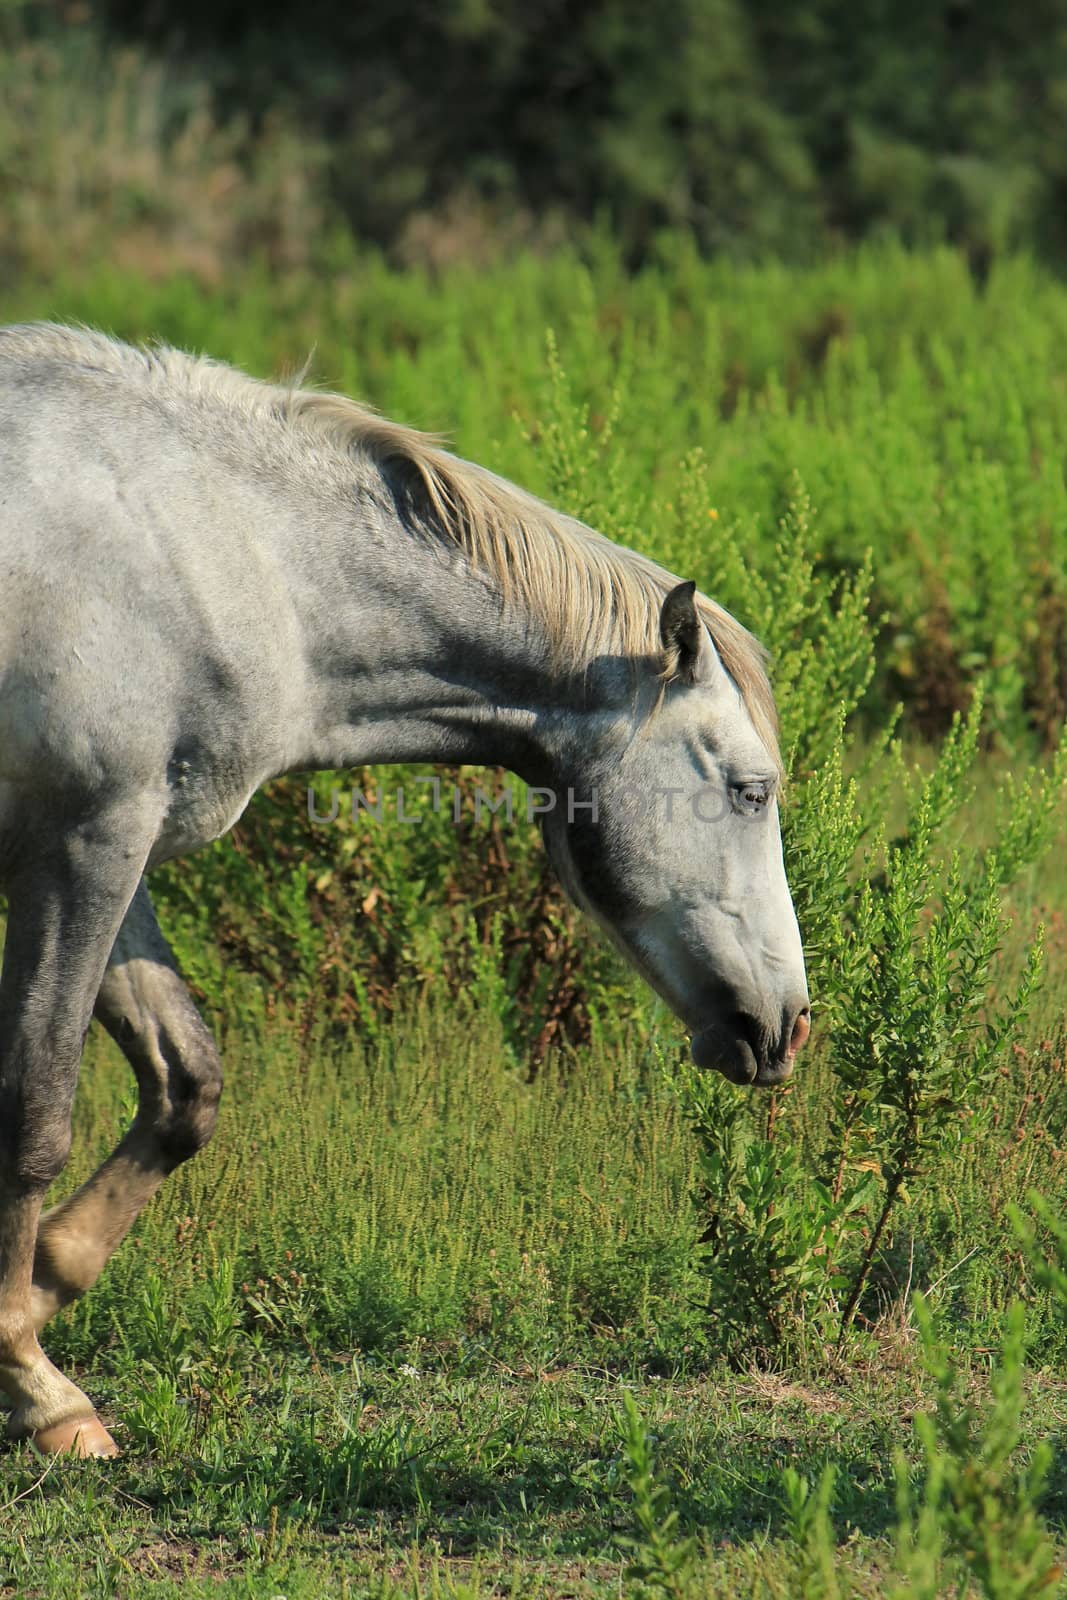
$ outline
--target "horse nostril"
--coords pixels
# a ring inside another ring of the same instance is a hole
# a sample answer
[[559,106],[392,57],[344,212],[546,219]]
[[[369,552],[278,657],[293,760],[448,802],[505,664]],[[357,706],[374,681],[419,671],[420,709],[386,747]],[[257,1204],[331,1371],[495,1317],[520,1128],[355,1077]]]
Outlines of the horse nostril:
[[791,1035],[788,1053],[791,1056],[801,1049],[806,1042],[810,1033],[810,1010],[805,1007],[798,1014],[794,1023]]
[[766,1055],[767,1045],[765,1034],[757,1018],[749,1013],[742,1011],[733,1014],[732,1022],[738,1036],[749,1045],[756,1063],[760,1064]]

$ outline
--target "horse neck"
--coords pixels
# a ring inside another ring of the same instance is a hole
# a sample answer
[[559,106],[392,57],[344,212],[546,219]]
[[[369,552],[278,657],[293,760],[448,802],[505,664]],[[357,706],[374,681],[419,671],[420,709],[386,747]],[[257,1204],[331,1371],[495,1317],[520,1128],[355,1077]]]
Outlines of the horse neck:
[[556,668],[540,630],[503,602],[493,585],[444,540],[410,524],[382,498],[360,496],[359,526],[353,527],[350,513],[326,538],[316,534],[316,579],[303,623],[307,686],[312,707],[308,745],[291,765],[340,768],[372,763],[433,761],[504,765],[532,783],[553,781],[562,747],[581,739],[581,725],[613,697],[614,673],[597,667],[579,677]]

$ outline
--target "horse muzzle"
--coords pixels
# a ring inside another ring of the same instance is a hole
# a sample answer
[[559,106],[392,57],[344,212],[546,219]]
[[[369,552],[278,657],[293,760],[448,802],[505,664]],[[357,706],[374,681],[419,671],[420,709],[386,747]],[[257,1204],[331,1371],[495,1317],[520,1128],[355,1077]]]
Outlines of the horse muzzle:
[[717,1022],[695,1033],[691,1042],[691,1054],[695,1065],[702,1070],[717,1070],[730,1082],[743,1086],[771,1087],[786,1081],[792,1076],[797,1052],[803,1047],[810,1031],[809,1011],[806,1005],[796,1011],[780,1040],[763,1035],[754,1020],[740,1016],[731,1023]]

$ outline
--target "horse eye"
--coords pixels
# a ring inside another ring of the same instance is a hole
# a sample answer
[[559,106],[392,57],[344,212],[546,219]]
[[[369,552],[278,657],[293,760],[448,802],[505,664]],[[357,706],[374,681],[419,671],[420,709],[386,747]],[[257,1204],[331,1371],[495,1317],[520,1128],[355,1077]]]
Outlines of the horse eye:
[[746,784],[739,785],[735,791],[740,808],[744,811],[751,813],[757,812],[767,804],[769,797],[768,785],[762,782],[751,782]]

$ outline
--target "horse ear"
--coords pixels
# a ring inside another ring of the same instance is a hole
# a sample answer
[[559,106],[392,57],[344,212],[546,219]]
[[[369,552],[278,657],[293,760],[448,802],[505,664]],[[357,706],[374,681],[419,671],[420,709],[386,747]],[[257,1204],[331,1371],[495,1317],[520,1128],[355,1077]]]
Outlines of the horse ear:
[[678,679],[687,684],[694,684],[710,670],[713,652],[709,636],[695,605],[696,583],[689,581],[678,584],[664,599],[660,619],[660,632],[664,653],[663,676],[668,679]]

